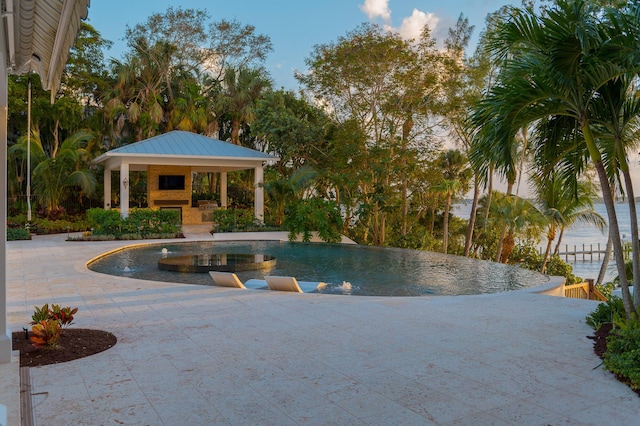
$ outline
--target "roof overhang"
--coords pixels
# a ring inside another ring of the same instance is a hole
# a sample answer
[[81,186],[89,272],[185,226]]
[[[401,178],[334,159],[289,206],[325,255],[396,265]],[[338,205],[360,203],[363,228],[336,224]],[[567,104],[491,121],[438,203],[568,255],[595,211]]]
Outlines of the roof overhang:
[[246,158],[199,156],[177,155],[123,154],[108,152],[94,159],[92,163],[99,164],[103,164],[106,169],[115,170],[119,170],[122,163],[128,163],[130,170],[139,171],[147,170],[149,165],[177,166],[188,166],[203,171],[227,172],[250,169],[262,166],[269,162],[280,160],[276,156],[268,159],[262,158]]
[[90,0],[0,0],[2,7],[2,18],[5,30],[6,40],[5,46],[0,46],[4,51],[8,62],[6,66],[11,74],[25,74],[33,71],[39,75],[44,89],[51,91],[52,101],[55,97],[70,50],[74,43],[81,24],[81,20],[86,19]]

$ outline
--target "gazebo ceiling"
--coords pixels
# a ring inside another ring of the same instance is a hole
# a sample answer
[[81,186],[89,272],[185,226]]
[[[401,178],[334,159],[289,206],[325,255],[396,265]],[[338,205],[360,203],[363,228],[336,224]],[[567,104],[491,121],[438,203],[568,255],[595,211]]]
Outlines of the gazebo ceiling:
[[241,170],[261,166],[266,162],[279,160],[279,158],[265,153],[186,131],[172,131],[145,140],[114,149],[103,154],[93,160],[94,164],[104,164],[105,168],[113,170],[118,170],[123,162],[129,163],[130,170],[146,170],[149,165],[177,165],[188,166],[205,171],[230,171]]
[[15,74],[24,74],[32,71],[38,73],[41,79],[43,88],[51,91],[52,100],[57,92],[62,74],[69,54],[69,50],[73,45],[82,20],[87,17],[90,0],[1,0],[3,13],[2,17],[4,26],[6,30],[7,42],[3,48],[7,59],[9,72]]

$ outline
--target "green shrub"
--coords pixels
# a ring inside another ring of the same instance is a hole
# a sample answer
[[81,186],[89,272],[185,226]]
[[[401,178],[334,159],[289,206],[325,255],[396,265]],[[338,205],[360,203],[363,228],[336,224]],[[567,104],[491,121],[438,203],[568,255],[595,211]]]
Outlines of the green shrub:
[[319,236],[323,241],[330,242],[340,242],[343,223],[338,206],[333,202],[318,198],[311,198],[309,199],[299,200],[290,204],[285,211],[285,218],[282,226],[289,231],[289,240],[295,240],[298,235],[302,234],[302,241],[309,242],[313,231],[317,231]]
[[129,215],[126,219],[122,219],[119,212],[115,210],[106,210],[99,208],[95,208],[87,211],[87,219],[92,229],[92,237],[107,236],[118,239],[127,240],[150,238],[156,235],[169,235],[173,238],[179,231],[179,215],[177,211],[163,210],[155,210],[147,208],[141,209],[130,209]]
[[616,315],[620,316],[625,314],[623,302],[621,298],[616,296],[611,296],[607,301],[599,304],[595,310],[586,317],[586,323],[595,330],[599,329],[602,324],[608,323],[612,323],[613,319]]
[[31,240],[30,232],[27,230],[23,228],[7,228],[7,241],[27,240]]
[[626,319],[624,314],[618,316],[614,322],[615,326],[608,338],[607,349],[604,358],[604,366],[613,373],[627,380],[629,385],[633,389],[640,389],[640,320],[636,317],[630,319]]
[[[509,263],[516,264],[522,268],[537,271],[541,271],[543,257],[539,254],[538,249],[531,244],[525,244],[523,245],[517,245],[512,252],[509,258]],[[565,284],[569,285],[579,283],[583,281],[581,278],[577,277],[572,273],[573,269],[571,265],[562,260],[558,255],[548,257],[545,274],[555,276],[560,276],[565,277]]]
[[64,219],[51,220],[51,219],[39,217],[34,217],[30,223],[27,219],[27,215],[20,215],[12,216],[7,219],[7,227],[13,229],[24,228],[28,227],[31,232],[39,234],[47,234],[62,233],[82,231],[89,229],[89,224],[87,220],[83,218],[71,217]]
[[101,208],[94,208],[87,210],[87,219],[92,230],[92,235],[119,235],[122,231],[122,221],[120,214],[117,210],[105,210]]
[[213,211],[213,224],[215,232],[228,232],[238,230],[247,230],[257,225],[255,222],[254,210],[250,209],[218,209]]

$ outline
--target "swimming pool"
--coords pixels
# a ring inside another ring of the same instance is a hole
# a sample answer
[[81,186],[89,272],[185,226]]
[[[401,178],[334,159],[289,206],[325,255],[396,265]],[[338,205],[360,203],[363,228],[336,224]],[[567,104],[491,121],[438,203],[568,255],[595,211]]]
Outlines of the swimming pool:
[[540,285],[549,279],[541,274],[513,266],[437,253],[406,249],[337,244],[283,242],[274,241],[236,241],[232,242],[197,242],[147,245],[129,248],[106,255],[89,264],[88,268],[96,272],[141,279],[190,284],[213,285],[209,274],[187,273],[158,270],[157,262],[164,257],[190,254],[235,253],[260,253],[274,257],[278,260],[274,268],[266,270],[241,271],[237,273],[240,280],[261,279],[266,275],[295,276],[298,281],[325,282],[328,286],[313,291],[322,293],[379,296],[467,295],[499,292]]

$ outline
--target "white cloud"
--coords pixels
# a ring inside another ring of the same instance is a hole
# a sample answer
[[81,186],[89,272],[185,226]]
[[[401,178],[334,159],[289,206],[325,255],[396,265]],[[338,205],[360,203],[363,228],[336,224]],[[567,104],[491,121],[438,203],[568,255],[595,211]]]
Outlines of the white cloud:
[[373,19],[379,17],[387,21],[391,19],[391,11],[388,6],[389,0],[365,0],[364,4],[359,7],[370,19]]
[[419,38],[423,29],[427,25],[431,30],[433,34],[435,32],[440,20],[435,14],[423,12],[417,9],[413,9],[413,12],[411,16],[403,19],[400,27],[397,31],[403,39],[415,39]]

